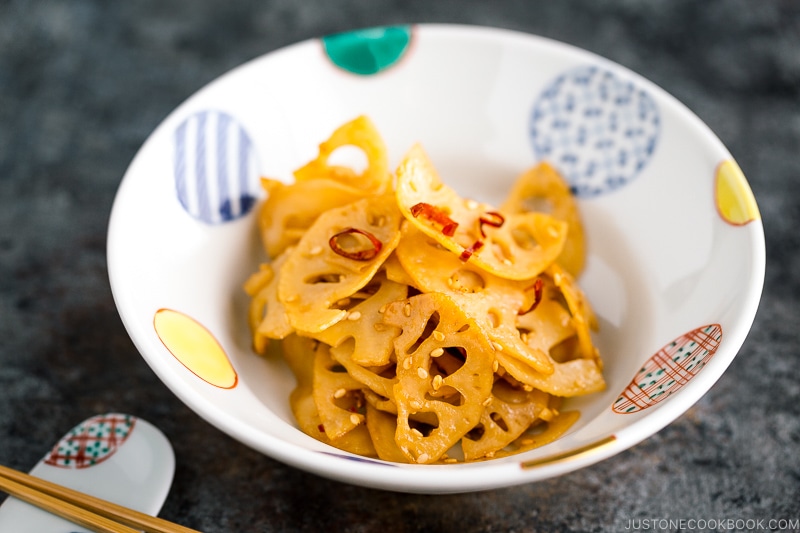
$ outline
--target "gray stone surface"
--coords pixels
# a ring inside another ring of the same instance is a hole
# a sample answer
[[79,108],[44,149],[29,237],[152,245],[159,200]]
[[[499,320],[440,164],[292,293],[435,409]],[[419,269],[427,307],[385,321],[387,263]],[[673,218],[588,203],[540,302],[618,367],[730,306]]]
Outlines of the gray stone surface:
[[[471,1],[462,2],[314,0],[135,2],[2,0],[0,4],[0,463],[28,471],[64,432],[91,414],[114,410],[137,415],[158,425],[171,438],[179,460],[174,484],[161,516],[204,531],[625,531],[631,519],[800,519],[800,391],[798,365],[800,330],[800,3],[774,0],[706,1],[675,0]],[[766,229],[768,264],[764,296],[751,333],[731,368],[698,404],[655,436],[610,460],[557,479],[502,490],[438,497],[399,494],[354,487],[319,478],[264,457],[208,425],[173,396],[138,355],[115,310],[107,280],[105,238],[111,204],[122,175],[137,149],[168,112],[206,83],[248,59],[309,37],[366,26],[410,22],[448,22],[482,24],[525,31],[571,43],[608,57],[650,78],[686,104],[716,132],[741,165],[757,197]]]

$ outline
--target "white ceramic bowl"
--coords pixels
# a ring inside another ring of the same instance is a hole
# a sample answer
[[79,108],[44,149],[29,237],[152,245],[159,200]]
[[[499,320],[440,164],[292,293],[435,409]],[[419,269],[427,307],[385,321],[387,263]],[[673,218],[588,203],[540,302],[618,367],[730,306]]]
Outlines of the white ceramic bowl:
[[[215,427],[275,459],[316,474],[359,485],[408,492],[441,493],[472,491],[532,482],[585,467],[628,448],[661,429],[692,406],[721,376],[740,348],[752,323],[762,291],[765,263],[763,228],[750,188],[727,149],[697,117],[661,89],[627,69],[585,51],[539,37],[495,29],[446,25],[418,25],[364,30],[302,42],[251,61],[206,86],[172,112],[147,140],[125,174],[113,207],[108,238],[109,274],[115,300],[128,332],[148,364],[181,400]],[[471,464],[441,465],[401,465],[354,457],[317,442],[297,429],[287,401],[295,380],[282,362],[254,356],[246,320],[247,299],[240,286],[264,256],[256,231],[254,202],[260,198],[259,175],[291,180],[292,171],[317,155],[317,147],[336,127],[360,114],[369,115],[385,139],[393,167],[415,141],[422,142],[444,179],[463,195],[498,204],[519,172],[547,158],[568,178],[578,197],[587,232],[588,262],[580,281],[602,322],[596,340],[604,359],[607,391],[568,402],[582,412],[580,420],[559,441],[521,455]],[[154,327],[157,313],[167,308],[208,338],[222,364],[211,379],[189,359],[180,360],[168,350]]]

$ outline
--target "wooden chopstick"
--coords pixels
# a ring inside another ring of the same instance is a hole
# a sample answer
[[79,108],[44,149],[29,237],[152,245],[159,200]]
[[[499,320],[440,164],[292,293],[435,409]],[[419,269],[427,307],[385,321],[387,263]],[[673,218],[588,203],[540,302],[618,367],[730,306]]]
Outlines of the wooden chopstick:
[[135,533],[140,530],[149,533],[199,533],[198,531],[109,502],[47,481],[4,466],[0,464],[0,490],[8,494],[89,529],[97,533]]

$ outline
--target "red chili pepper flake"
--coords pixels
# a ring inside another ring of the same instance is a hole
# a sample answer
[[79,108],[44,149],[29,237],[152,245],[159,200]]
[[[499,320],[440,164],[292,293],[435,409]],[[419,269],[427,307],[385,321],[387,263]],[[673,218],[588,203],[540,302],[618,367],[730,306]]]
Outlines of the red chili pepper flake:
[[521,311],[518,312],[518,315],[524,315],[528,313],[533,311],[538,306],[542,299],[543,295],[543,282],[541,278],[537,278],[534,282],[530,287],[526,288],[526,291],[533,289],[534,291],[534,300],[531,305],[527,310]]
[[324,433],[325,433],[325,429],[323,424],[319,424],[317,428],[319,432]]
[[482,237],[486,239],[486,234],[484,230],[484,225],[491,226],[495,228],[500,228],[504,224],[505,220],[504,216],[498,212],[493,211],[484,213],[479,219],[479,229]]
[[[379,253],[382,248],[382,243],[370,232],[356,228],[351,227],[333,235],[329,240],[329,245],[334,252],[341,256],[358,261],[367,261],[372,259]],[[351,251],[345,250],[340,246],[339,241],[340,237],[350,234],[356,234],[365,236],[370,242],[371,248],[355,251]]]
[[410,212],[415,218],[421,215],[428,219],[433,221],[442,226],[441,232],[446,236],[453,236],[459,224],[451,219],[444,210],[428,203],[420,202],[410,208]]
[[474,253],[478,251],[483,247],[484,243],[482,240],[477,240],[468,247],[469,248],[464,249],[460,255],[460,259],[463,261],[467,261],[471,258]]

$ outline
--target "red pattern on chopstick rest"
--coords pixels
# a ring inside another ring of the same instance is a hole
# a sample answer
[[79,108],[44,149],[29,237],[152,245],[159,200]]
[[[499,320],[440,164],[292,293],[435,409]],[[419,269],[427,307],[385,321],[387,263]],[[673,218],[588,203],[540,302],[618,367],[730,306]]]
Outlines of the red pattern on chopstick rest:
[[72,429],[58,442],[44,459],[45,463],[53,466],[78,469],[91,467],[107,459],[115,453],[132,433],[136,420],[133,416],[121,414],[110,413],[89,418]]

